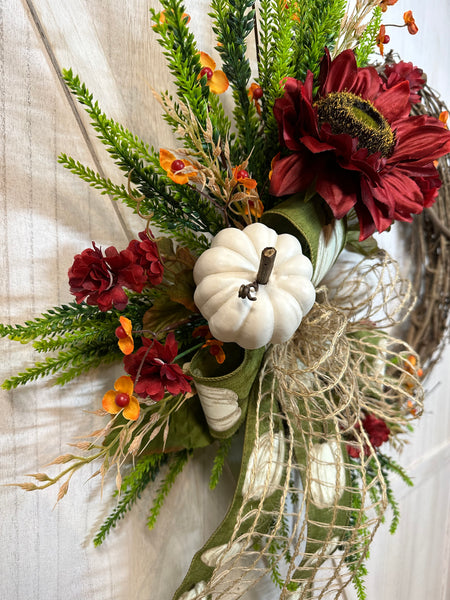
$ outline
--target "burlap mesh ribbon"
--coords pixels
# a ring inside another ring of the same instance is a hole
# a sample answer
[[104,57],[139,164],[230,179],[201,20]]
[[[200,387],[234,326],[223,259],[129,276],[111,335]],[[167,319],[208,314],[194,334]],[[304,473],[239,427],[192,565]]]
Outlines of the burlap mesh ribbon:
[[363,414],[372,414],[388,422],[392,433],[402,431],[410,419],[419,414],[422,406],[422,388],[407,358],[416,355],[406,343],[386,332],[384,328],[398,325],[412,307],[411,285],[400,277],[397,265],[386,253],[380,252],[377,257],[336,271],[332,287],[322,286],[318,292],[318,302],[302,322],[294,337],[285,344],[274,346],[267,352],[250,396],[241,472],[232,506],[222,524],[195,557],[187,577],[175,596],[176,600],[229,600],[242,597],[245,591],[270,572],[280,585],[280,599],[338,598],[365,555],[387,505],[386,486],[378,457],[362,424]]

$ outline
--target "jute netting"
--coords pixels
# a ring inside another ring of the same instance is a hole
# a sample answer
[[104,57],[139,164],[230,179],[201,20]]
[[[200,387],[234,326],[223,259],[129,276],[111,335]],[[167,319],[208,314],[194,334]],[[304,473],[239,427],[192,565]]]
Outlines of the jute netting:
[[241,473],[233,506],[229,513],[230,533],[228,543],[204,546],[198,559],[214,569],[211,579],[200,583],[181,597],[185,600],[239,598],[268,572],[280,585],[280,599],[338,598],[364,558],[387,505],[386,485],[379,457],[362,425],[363,416],[368,414],[382,417],[389,425],[393,437],[403,431],[409,420],[420,413],[422,408],[422,389],[410,364],[411,356],[418,358],[407,344],[385,331],[403,320],[412,306],[411,286],[400,277],[396,263],[383,251],[375,257],[337,270],[332,285],[320,288],[317,302],[289,343],[275,346],[267,353],[250,398]]

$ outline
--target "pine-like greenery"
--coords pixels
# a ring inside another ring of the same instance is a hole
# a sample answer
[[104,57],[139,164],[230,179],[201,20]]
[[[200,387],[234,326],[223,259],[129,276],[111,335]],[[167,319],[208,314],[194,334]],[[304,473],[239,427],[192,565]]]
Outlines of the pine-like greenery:
[[156,523],[156,519],[160,512],[164,502],[174,483],[177,477],[181,472],[188,461],[192,454],[192,450],[183,450],[171,456],[171,460],[169,464],[169,471],[159,487],[147,520],[147,525],[149,529],[153,529]]
[[316,79],[319,71],[320,63],[325,47],[332,51],[339,33],[341,23],[347,4],[347,0],[304,0],[298,2],[295,21],[295,39],[294,44],[295,50],[294,61],[296,78],[304,81],[307,71],[310,70]]
[[136,186],[136,190],[130,194],[123,185],[117,186],[63,153],[59,160],[63,165],[89,183],[92,187],[123,201],[136,210],[139,202],[139,211],[157,225],[160,231],[168,233],[174,238],[197,254],[201,253],[207,246],[206,238],[197,234],[216,234],[223,226],[223,217],[217,212],[208,199],[203,197],[195,190],[186,185],[173,184],[159,164],[159,154],[121,125],[110,119],[103,113],[87,88],[71,70],[63,71],[64,79],[69,88],[83,106],[90,117],[92,125],[105,147],[120,169],[126,172],[131,182]]
[[75,302],[50,309],[39,317],[22,325],[0,325],[0,336],[24,343],[33,342],[33,347],[40,353],[59,351],[56,356],[51,356],[4,381],[2,387],[9,390],[46,376],[57,374],[56,383],[62,385],[84,373],[103,364],[109,364],[121,358],[122,354],[118,347],[115,332],[121,315],[127,316],[139,328],[144,313],[152,306],[151,298],[146,295],[132,294],[126,310],[122,312],[113,309],[106,312],[99,311],[97,307]]
[[204,128],[208,111],[209,88],[206,83],[206,77],[199,79],[201,68],[199,53],[194,36],[188,28],[188,17],[185,11],[185,7],[181,0],[160,0],[164,11],[164,18],[160,19],[161,12],[150,9],[151,14],[154,22],[153,29],[159,36],[158,41],[163,49],[163,53],[167,60],[168,67],[177,90],[178,97],[191,108],[195,116]]
[[213,30],[216,35],[218,44],[217,48],[222,60],[222,68],[228,79],[233,92],[234,106],[233,114],[238,133],[236,145],[232,150],[232,158],[236,164],[249,157],[249,171],[256,175],[257,166],[261,160],[262,146],[258,134],[260,123],[255,107],[249,100],[248,89],[250,85],[251,71],[250,62],[246,55],[247,44],[246,40],[253,31],[255,26],[255,13],[253,0],[212,0],[210,15],[213,19]]
[[220,479],[225,461],[231,447],[232,438],[231,437],[227,439],[220,440],[216,456],[215,456],[211,473],[210,479],[209,486],[211,490],[215,489]]
[[376,44],[376,40],[380,27],[382,19],[382,10],[378,5],[374,10],[371,18],[366,28],[360,37],[358,45],[355,49],[355,53],[358,67],[363,67],[367,65],[370,56],[374,50]]
[[168,458],[167,454],[152,454],[139,459],[130,474],[123,480],[120,491],[116,490],[114,493],[114,497],[121,496],[117,505],[101,526],[93,541],[95,546],[101,545],[113,527],[114,528],[119,520],[123,518],[140,497],[147,485],[155,480],[162,466],[167,462]]

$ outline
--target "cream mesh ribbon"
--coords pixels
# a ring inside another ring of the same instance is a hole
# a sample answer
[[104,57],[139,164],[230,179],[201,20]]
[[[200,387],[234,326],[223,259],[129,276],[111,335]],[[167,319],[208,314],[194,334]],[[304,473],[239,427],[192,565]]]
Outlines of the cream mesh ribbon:
[[[343,268],[330,288],[321,287],[318,301],[289,342],[272,347],[267,353],[250,399],[247,434],[252,436],[251,452],[245,453],[237,491],[238,508],[233,514],[228,541],[217,545],[206,544],[197,559],[212,569],[211,576],[175,597],[179,600],[230,600],[239,598],[261,578],[271,572],[279,580],[281,600],[338,598],[365,556],[387,505],[386,486],[380,462],[362,425],[364,414],[372,414],[388,422],[392,435],[403,431],[409,421],[421,412],[423,391],[407,357],[416,355],[405,342],[387,333],[384,328],[399,325],[411,309],[413,301],[410,284],[400,277],[396,262],[382,251],[373,259],[365,259],[357,265]],[[347,452],[351,447],[358,457],[352,460]]]

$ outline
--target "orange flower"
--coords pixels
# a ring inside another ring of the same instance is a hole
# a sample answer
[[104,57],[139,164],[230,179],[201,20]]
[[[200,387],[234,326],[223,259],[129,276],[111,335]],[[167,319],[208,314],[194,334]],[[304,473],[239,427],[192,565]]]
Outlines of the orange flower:
[[129,420],[137,420],[140,412],[140,406],[137,398],[133,395],[134,385],[131,377],[127,376],[121,376],[116,381],[114,385],[114,390],[110,390],[106,392],[103,398],[102,403],[104,410],[111,414],[116,414],[123,410],[123,416]]
[[382,12],[386,12],[388,7],[396,4],[398,0],[381,0],[380,4],[379,5],[381,8]]
[[448,129],[447,123],[449,116],[449,112],[447,111],[442,111],[439,116],[439,120],[444,124],[447,129]]
[[134,341],[132,335],[132,324],[131,320],[123,316],[119,317],[120,325],[115,329],[115,334],[118,339],[118,345],[121,351],[126,355],[128,355],[132,353],[134,349]]
[[222,364],[225,360],[226,356],[223,347],[223,342],[212,338],[206,340],[202,347],[203,348],[209,347],[209,353],[214,356],[218,364]]
[[249,213],[259,219],[262,215],[264,211],[264,206],[262,202],[259,197],[256,199],[248,199],[245,208],[245,214],[248,215]]
[[246,170],[242,168],[242,165],[238,165],[238,166],[234,168],[232,172],[233,174],[233,180],[236,184],[240,184],[244,186],[248,190],[255,189],[257,185],[256,180],[250,178],[249,174]]
[[192,337],[205,337],[205,342],[201,348],[209,348],[209,353],[216,358],[216,360],[220,365],[224,362],[226,357],[225,353],[223,349],[223,342],[212,337],[212,335],[207,324],[196,328],[194,330],[192,333]]
[[261,115],[261,107],[259,101],[260,99],[263,95],[263,89],[256,83],[252,83],[248,91],[248,95],[250,102],[254,102],[255,106],[256,109],[259,115]]
[[[413,355],[409,355],[407,359],[404,364],[404,368],[406,372],[419,378],[423,376],[423,372],[422,368],[417,368],[417,358]],[[415,388],[415,383],[413,379],[408,376],[404,385],[407,389],[411,391]]]
[[176,156],[169,151],[164,149],[160,149],[160,165],[166,172],[166,173],[171,180],[178,184],[186,184],[190,178],[196,176],[197,172],[193,167],[192,163],[184,159],[177,159]]
[[385,33],[386,29],[385,30],[385,25],[381,25],[380,30],[377,36],[376,40],[376,44],[379,48],[381,56],[384,56],[384,44],[385,44],[389,43],[390,39],[390,37]]
[[412,35],[414,35],[418,32],[418,28],[416,24],[411,10],[405,12],[403,16],[405,24],[408,28],[408,32]]
[[[164,10],[159,13],[159,24],[160,24],[164,24],[166,21],[165,13],[166,11]],[[182,18],[187,20],[184,22],[187,24],[190,22],[191,18],[189,14],[185,13],[183,13]],[[158,24],[156,24],[152,26],[155,27],[158,25]]]
[[223,94],[228,88],[229,82],[224,72],[216,69],[216,63],[206,52],[200,52],[200,61],[202,68],[199,75],[199,79],[206,76],[207,80],[207,84],[209,87],[211,92],[215,94]]

